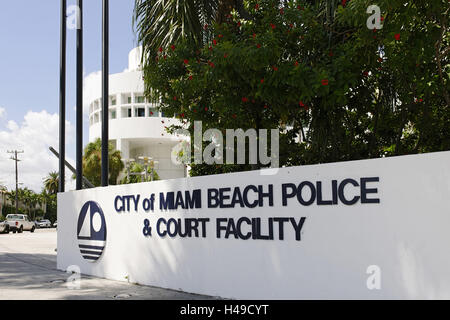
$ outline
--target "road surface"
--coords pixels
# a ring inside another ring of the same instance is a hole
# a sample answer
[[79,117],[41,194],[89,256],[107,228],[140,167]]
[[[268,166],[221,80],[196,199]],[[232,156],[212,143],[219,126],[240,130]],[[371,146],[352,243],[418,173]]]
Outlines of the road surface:
[[181,299],[192,300],[215,299],[211,297],[196,295],[153,287],[135,285],[126,283],[96,278],[82,275],[80,289],[73,289],[69,288],[66,281],[70,275],[56,269],[56,252],[57,234],[54,229],[37,229],[35,233],[25,232],[21,234],[0,234],[0,300],[43,300],[56,299],[81,300],[85,299],[96,300],[132,299],[137,300],[177,300]]

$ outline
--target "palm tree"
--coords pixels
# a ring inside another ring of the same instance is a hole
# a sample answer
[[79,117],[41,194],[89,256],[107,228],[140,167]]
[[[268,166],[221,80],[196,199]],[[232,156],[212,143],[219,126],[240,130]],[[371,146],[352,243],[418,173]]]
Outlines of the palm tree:
[[37,204],[41,203],[41,198],[40,194],[37,194],[33,192],[32,193],[29,199],[29,200],[31,207],[33,210],[33,220],[35,220],[36,216],[36,208]]
[[[101,186],[101,139],[98,139],[91,143],[90,143],[85,147],[83,159],[83,174],[90,182],[96,186]],[[119,174],[124,169],[124,165],[122,161],[120,151],[116,150],[115,149],[112,144],[109,144],[109,185],[116,185]]]
[[6,199],[8,192],[7,187],[2,185],[0,185],[0,218],[3,214],[3,207],[4,207],[6,203]]
[[234,9],[238,11],[242,17],[247,17],[242,0],[135,0],[135,4],[133,22],[138,35],[138,40],[143,46],[143,57],[154,56],[159,48],[167,48],[172,44],[181,39],[190,40],[200,46],[210,39],[209,26],[214,22],[221,23],[225,21],[228,14]]
[[59,189],[59,173],[57,172],[50,172],[48,176],[45,178],[44,183],[44,187],[46,191],[50,194],[57,194],[57,193]]
[[27,188],[22,188],[24,189],[19,189],[19,196],[21,193],[21,198],[25,206],[28,210],[28,216],[31,216],[31,199],[34,192],[30,190]]

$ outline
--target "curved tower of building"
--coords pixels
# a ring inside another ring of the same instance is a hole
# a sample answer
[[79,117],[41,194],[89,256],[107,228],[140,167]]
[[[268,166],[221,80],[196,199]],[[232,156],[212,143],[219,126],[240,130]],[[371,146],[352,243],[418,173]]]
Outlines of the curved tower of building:
[[[146,101],[144,94],[143,72],[140,67],[141,47],[132,50],[129,55],[129,66],[124,72],[110,75],[109,84],[109,140],[117,149],[121,151],[123,160],[134,159],[141,157],[150,157],[156,161],[155,170],[161,179],[168,179],[185,177],[185,169],[183,165],[177,165],[171,162],[172,148],[180,142],[180,137],[168,134],[163,127],[179,122],[173,118],[167,118],[157,110],[157,105]],[[101,137],[101,121],[102,117],[101,104],[101,73],[97,72],[86,76],[84,83],[84,104],[85,110],[89,110],[89,142]]]

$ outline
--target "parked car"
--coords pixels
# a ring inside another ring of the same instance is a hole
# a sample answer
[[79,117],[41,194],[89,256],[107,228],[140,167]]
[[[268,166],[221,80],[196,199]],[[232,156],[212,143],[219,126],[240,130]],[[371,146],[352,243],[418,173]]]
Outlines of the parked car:
[[9,225],[5,222],[0,222],[0,234],[2,233],[9,234],[10,230]]
[[19,232],[17,233],[22,233],[23,231],[27,231],[34,232],[35,230],[35,225],[33,221],[30,221],[27,215],[19,214],[10,214],[6,216],[6,222],[9,226],[9,230],[13,232],[14,233]]
[[56,228],[57,228],[57,222],[56,220],[53,224],[53,227]]
[[50,221],[46,219],[41,220],[37,221],[37,224],[39,228],[50,228],[52,225]]

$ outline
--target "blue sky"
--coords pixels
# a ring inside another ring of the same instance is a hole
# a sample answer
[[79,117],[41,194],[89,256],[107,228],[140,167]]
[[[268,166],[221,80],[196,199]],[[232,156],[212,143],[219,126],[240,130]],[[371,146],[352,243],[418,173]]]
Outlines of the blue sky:
[[[41,121],[47,122],[46,117],[56,116],[59,109],[59,50],[60,0],[15,0],[13,1],[2,1],[0,11],[0,183],[10,186],[9,166],[13,165],[12,161],[2,164],[7,157],[6,150],[15,146],[11,142],[14,132],[24,133],[28,128],[28,133],[39,132],[38,128],[32,128],[39,113]],[[128,66],[128,52],[138,44],[132,28],[132,14],[135,0],[110,0],[110,73],[122,72]],[[84,0],[84,69],[85,75],[101,69],[101,39],[102,31],[101,20],[102,0]],[[75,126],[75,50],[76,30],[67,30],[67,118],[71,126]],[[69,139],[67,147],[67,157],[75,158],[75,139]],[[17,141],[17,148],[27,148],[26,142],[30,139],[24,137],[24,142]],[[88,124],[85,120],[84,142],[87,142]],[[75,4],[76,0],[68,0],[68,6]],[[29,182],[31,186],[37,184]],[[26,186],[28,181],[23,181]]]

